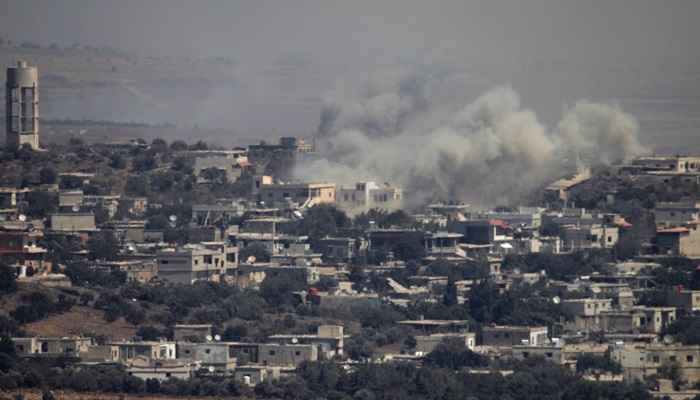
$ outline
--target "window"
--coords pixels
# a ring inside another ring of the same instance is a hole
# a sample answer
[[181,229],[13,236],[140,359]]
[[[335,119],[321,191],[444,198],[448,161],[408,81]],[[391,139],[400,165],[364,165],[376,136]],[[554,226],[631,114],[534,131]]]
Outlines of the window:
[[553,357],[553,353],[552,352],[549,352],[545,353],[545,355],[547,358],[551,358]]
[[273,356],[277,353],[273,350],[270,350],[269,353],[270,356]]
[[653,356],[653,358],[652,358],[654,363],[659,363],[660,361],[660,360],[659,356]]
[[192,352],[189,350],[185,350],[186,355],[187,354],[190,354]]
[[23,345],[19,345],[17,346],[19,351],[22,352],[24,351],[24,347]]
[[694,357],[691,355],[687,355],[686,357],[686,361],[689,363],[693,363],[694,361]]
[[677,357],[675,356],[670,356],[669,359],[669,361],[674,362],[678,361],[677,360]]
[[172,374],[170,372],[166,372],[165,376],[166,375],[167,378],[168,376],[168,378],[171,377]]
[[295,355],[297,356],[300,356],[301,354],[301,352],[299,351],[295,351]]
[[205,349],[205,353],[207,354],[210,354],[211,352],[211,350],[209,349]]
[[522,352],[522,357],[524,358],[528,358],[529,354],[529,352]]

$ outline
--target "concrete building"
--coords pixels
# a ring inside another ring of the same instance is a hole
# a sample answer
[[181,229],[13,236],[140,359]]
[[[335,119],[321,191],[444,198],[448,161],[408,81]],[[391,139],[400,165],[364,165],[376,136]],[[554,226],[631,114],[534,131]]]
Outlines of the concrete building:
[[189,284],[199,281],[219,281],[227,274],[234,274],[238,264],[238,247],[230,246],[224,242],[206,242],[199,244],[189,244],[173,249],[166,249],[156,254],[158,269],[158,278],[168,282]]
[[295,205],[302,208],[307,208],[319,204],[336,204],[336,185],[333,183],[272,183],[260,185],[258,199],[269,206],[275,206],[286,207]]
[[460,248],[459,243],[463,236],[463,234],[446,232],[437,232],[433,233],[426,233],[424,240],[424,245],[426,253],[425,260],[430,261],[436,260],[438,259],[448,261],[464,261],[467,257],[466,252]]
[[85,353],[92,344],[92,338],[76,337],[28,337],[26,338],[12,338],[17,354],[21,356],[60,356],[79,357],[81,353]]
[[331,359],[337,356],[343,356],[344,342],[345,337],[344,332],[344,327],[339,325],[322,325],[317,328],[317,334],[308,334],[294,335],[290,334],[280,335],[273,335],[269,337],[269,341],[281,344],[309,344],[317,347],[317,352],[320,357],[324,359]]
[[194,161],[193,172],[196,177],[201,177],[203,171],[211,169],[215,169],[223,172],[226,177],[226,181],[231,182],[237,181],[243,173],[244,170],[249,164],[246,150],[230,150],[228,151],[216,151],[214,154],[207,151],[192,151],[188,154],[195,156]]
[[613,346],[610,355],[611,359],[621,364],[625,380],[643,380],[647,377],[658,374],[660,368],[665,365],[677,364],[683,380],[686,380],[690,384],[700,381],[700,346],[696,345],[664,344],[660,343],[642,344],[627,344],[621,343]]
[[671,228],[658,229],[657,234],[654,240],[656,249],[658,254],[688,257],[700,257],[700,231],[698,228],[699,223],[689,223],[684,226],[679,226]]
[[690,314],[697,311],[700,311],[700,290],[685,290],[682,289],[678,290],[672,290],[667,293],[667,304],[670,306],[676,307],[683,312]]
[[484,326],[482,332],[482,344],[485,346],[510,346],[527,344],[530,345],[543,345],[547,340],[548,330],[546,326],[533,327],[527,326]]
[[421,335],[415,336],[416,344],[415,353],[421,355],[426,355],[433,351],[441,342],[448,340],[456,340],[464,343],[465,347],[471,350],[474,350],[476,346],[476,334],[472,332],[465,332],[461,333],[439,333],[428,335]]
[[700,172],[700,157],[680,156],[650,156],[646,157],[641,157],[631,161],[626,165],[620,168],[621,172],[635,174],[639,174],[657,172],[681,173],[696,172]]
[[318,244],[321,252],[324,259],[341,261],[345,262],[350,261],[356,257],[360,250],[364,250],[364,242],[355,238],[339,237],[327,237],[318,241]]
[[46,270],[51,267],[47,249],[39,245],[39,241],[44,238],[43,232],[39,230],[19,229],[7,229],[0,228],[0,258],[13,260],[16,265],[20,265],[34,272],[38,272]]
[[307,344],[288,344],[266,343],[228,343],[230,357],[235,358],[239,365],[247,365],[254,364],[266,366],[290,366],[295,367],[305,361],[318,361],[318,350],[315,345]]
[[495,219],[472,219],[474,220],[452,221],[448,223],[448,231],[461,233],[464,237],[462,242],[472,244],[493,244],[497,242],[511,241],[512,237],[509,232],[509,227],[503,220]]
[[665,328],[676,320],[676,311],[675,307],[655,307],[635,306],[628,310],[622,311],[609,311],[600,313],[601,330],[608,332],[633,333],[653,333],[658,334]]
[[380,209],[388,211],[394,211],[403,208],[403,194],[401,189],[392,186],[387,183],[380,185],[372,181],[359,182],[353,187],[349,188],[339,187],[336,198],[338,207],[350,215],[354,215],[366,212],[372,209]]
[[136,342],[123,342],[119,342],[107,343],[115,349],[115,353],[113,355],[113,359],[123,364],[128,364],[138,360],[144,360],[148,361],[157,360],[175,360],[177,355],[176,350],[176,343],[172,342],[142,341]]
[[197,362],[201,363],[201,366],[207,369],[211,367],[218,372],[225,372],[233,370],[236,366],[236,358],[231,356],[229,352],[229,344],[221,342],[214,342],[192,343],[183,342],[177,344],[177,352],[178,360],[182,361]]
[[610,226],[602,224],[587,226],[567,225],[561,227],[562,247],[563,252],[591,249],[600,249],[613,248],[617,243],[619,239],[619,228],[614,226]]
[[39,103],[38,68],[28,65],[25,61],[18,61],[17,66],[7,67],[6,86],[5,90],[6,102],[6,143],[9,148],[16,149],[26,144],[34,150],[39,150]]
[[661,202],[657,203],[653,211],[657,227],[670,227],[683,225],[689,222],[700,222],[700,202],[694,201],[687,201],[683,202]]
[[201,342],[205,341],[212,336],[212,324],[176,324],[173,329],[173,334],[174,340],[179,342],[184,341],[189,341],[193,339],[197,341]]
[[512,351],[513,358],[517,360],[524,360],[530,357],[537,356],[553,363],[575,369],[578,356],[582,354],[591,354],[601,356],[605,356],[608,346],[606,345],[584,344],[563,344],[555,342],[555,343],[538,346],[526,345],[517,345],[513,346]]
[[584,299],[567,299],[562,301],[562,307],[566,312],[575,317],[589,317],[598,315],[602,312],[612,310],[612,299],[582,298]]
[[76,207],[78,208],[82,206],[83,200],[84,195],[82,190],[72,190],[68,191],[60,191],[58,196],[59,202],[59,208],[66,209],[70,210]]
[[126,367],[126,372],[130,375],[144,380],[155,379],[162,382],[175,378],[182,380],[187,380],[194,376],[195,372],[200,368],[200,363],[186,362],[182,362],[174,360],[160,360],[156,361],[152,360],[145,361],[143,360],[135,360]]
[[92,231],[96,230],[94,213],[85,213],[76,212],[72,213],[58,213],[49,215],[51,230],[56,231],[71,232],[88,231]]

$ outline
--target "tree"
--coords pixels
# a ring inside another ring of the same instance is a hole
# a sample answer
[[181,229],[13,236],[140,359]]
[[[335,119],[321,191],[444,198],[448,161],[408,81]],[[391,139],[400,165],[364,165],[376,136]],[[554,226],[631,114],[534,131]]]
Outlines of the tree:
[[114,153],[110,158],[109,165],[112,168],[120,170],[126,168],[126,161],[122,156],[122,155],[118,153]]
[[90,258],[92,259],[115,260],[118,254],[119,248],[119,244],[112,232],[106,231],[101,231],[89,239],[87,243],[87,247],[90,254]]
[[163,333],[158,329],[152,326],[140,326],[137,330],[136,335],[146,341],[156,341],[164,337]]
[[14,293],[17,290],[16,275],[15,271],[7,265],[0,264],[0,294]]
[[57,195],[52,193],[41,191],[34,191],[27,194],[27,199],[28,207],[25,212],[30,216],[42,218],[55,211],[58,203]]
[[187,143],[181,140],[176,140],[171,143],[170,148],[173,151],[184,151],[188,149],[188,147]]
[[166,153],[168,150],[168,145],[166,141],[164,139],[160,138],[155,138],[152,142],[150,148],[156,152],[159,153]]
[[425,357],[425,363],[428,365],[457,370],[466,367],[484,367],[488,365],[488,358],[472,351],[466,347],[464,340],[456,339],[444,339],[441,343],[437,345],[435,349]]
[[443,300],[443,304],[448,307],[453,306],[458,304],[458,294],[457,289],[453,275],[449,275],[448,282],[444,293]]
[[141,196],[143,197],[148,196],[149,190],[149,184],[148,177],[144,175],[130,175],[127,180],[125,190],[128,195],[137,196]]
[[240,324],[238,325],[232,325],[226,327],[221,338],[225,341],[240,341],[248,335],[247,326]]
[[206,150],[209,148],[208,147],[207,143],[201,140],[199,140],[194,144],[189,146],[189,149],[192,150],[197,151]]
[[40,177],[40,182],[43,184],[52,184],[56,183],[57,175],[56,170],[51,167],[45,167],[41,169],[39,173]]
[[617,374],[621,373],[622,369],[621,365],[610,358],[608,354],[601,356],[588,353],[584,353],[577,356],[576,363],[576,370],[580,373],[584,373],[591,370],[596,371],[605,371]]
[[276,276],[269,274],[263,281],[260,286],[260,293],[267,303],[275,307],[294,304],[292,293],[306,288],[306,283],[300,279],[294,279],[287,276],[280,275]]
[[306,213],[298,228],[300,234],[309,236],[313,247],[316,248],[316,243],[321,239],[327,236],[331,236],[336,234],[340,228],[349,227],[351,222],[345,213],[341,210],[332,205],[326,204],[320,204],[310,208]]

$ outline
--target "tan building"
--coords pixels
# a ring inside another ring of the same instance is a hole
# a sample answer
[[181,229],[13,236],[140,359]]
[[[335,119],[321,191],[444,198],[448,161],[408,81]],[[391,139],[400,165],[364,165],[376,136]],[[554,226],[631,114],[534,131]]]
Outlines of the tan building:
[[336,204],[336,185],[333,183],[273,183],[261,185],[259,191],[259,200],[270,206],[286,206],[290,204],[305,208],[320,204]]
[[212,324],[176,324],[173,329],[173,334],[174,340],[179,342],[184,341],[189,341],[193,339],[203,342],[211,338],[212,334]]
[[665,365],[677,364],[684,379],[690,384],[700,381],[700,345],[682,345],[676,344],[668,345],[660,343],[650,344],[621,344],[612,346],[611,359],[621,364],[625,380],[643,380],[647,377],[658,374],[660,368]]
[[177,344],[177,352],[178,360],[182,361],[199,362],[201,366],[208,369],[213,367],[215,371],[221,372],[232,371],[236,366],[236,358],[231,356],[229,352],[229,344],[221,342],[213,342],[193,343],[183,342]]
[[92,338],[76,337],[29,337],[27,338],[12,338],[17,354],[26,356],[35,355],[64,356],[75,357],[79,357],[81,353],[85,353],[92,344]]
[[358,182],[354,187],[348,188],[342,187],[338,189],[337,198],[337,203],[338,207],[347,213],[353,215],[362,213],[374,209],[380,209],[388,211],[395,211],[403,208],[403,194],[401,189],[390,185],[387,183],[380,185],[375,182],[369,181],[367,182]]
[[344,342],[345,337],[344,332],[344,327],[339,325],[322,325],[317,328],[317,334],[307,334],[295,335],[291,334],[273,335],[269,337],[270,341],[281,344],[308,344],[316,346],[318,355],[322,358],[327,359],[331,359],[337,356],[343,356]]
[[484,326],[482,332],[482,344],[486,346],[508,346],[528,344],[529,345],[541,345],[547,342],[548,336],[548,330],[546,326],[537,326],[533,327],[527,326]]
[[656,225],[662,227],[672,227],[686,224],[688,222],[700,222],[700,202],[694,201],[686,201],[684,202],[661,202],[657,203],[653,211],[655,219]]
[[50,215],[50,221],[51,229],[55,231],[73,232],[84,231],[91,231],[96,230],[94,213],[58,213]]
[[659,254],[668,255],[690,257],[700,257],[700,231],[698,228],[699,223],[689,223],[684,226],[662,229],[658,229],[655,239],[655,244]]
[[682,290],[673,290],[668,292],[667,297],[667,302],[669,306],[677,307],[680,310],[685,313],[691,313],[700,310],[700,290]]
[[472,332],[467,332],[463,333],[440,333],[428,335],[423,335],[415,336],[416,344],[415,350],[416,354],[426,355],[433,351],[439,344],[446,340],[457,340],[464,343],[465,347],[471,350],[474,350],[476,346],[476,334]]
[[82,205],[84,196],[82,190],[74,190],[72,191],[63,191],[59,192],[59,207],[66,208],[80,207]]
[[199,281],[219,281],[228,274],[233,275],[238,265],[238,247],[230,246],[222,242],[206,242],[196,245],[190,244],[174,249],[163,250],[156,255],[158,270],[158,278],[168,282],[189,284]]
[[608,332],[643,333],[660,333],[663,329],[676,320],[676,311],[675,307],[652,307],[636,306],[631,309],[624,311],[612,311],[600,313],[600,326],[603,331]]
[[118,342],[108,343],[114,350],[113,359],[123,364],[128,364],[139,360],[143,361],[160,360],[174,360],[176,357],[176,344],[173,342],[140,341],[138,342]]

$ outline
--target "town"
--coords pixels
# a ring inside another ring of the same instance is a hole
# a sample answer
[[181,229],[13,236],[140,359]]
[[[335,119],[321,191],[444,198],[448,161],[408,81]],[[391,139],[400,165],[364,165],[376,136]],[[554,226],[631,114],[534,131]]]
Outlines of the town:
[[390,182],[362,181],[349,185],[339,182],[301,181],[288,176],[295,164],[317,157],[314,139],[281,136],[278,142],[228,149],[197,142],[121,138],[110,142],[86,143],[77,135],[64,144],[44,143],[40,134],[38,69],[23,61],[7,69],[7,138],[0,166],[0,291],[0,389],[7,391],[29,388],[115,393],[302,398],[321,392],[331,398],[402,398],[415,395],[450,399],[446,391],[492,399],[526,390],[537,399],[553,390],[591,391],[594,399],[617,389],[631,398],[656,397],[692,398],[700,393],[700,230],[700,156],[642,156],[592,171],[586,169],[536,189],[530,204],[478,206],[445,197],[410,210],[405,199],[412,193]]

